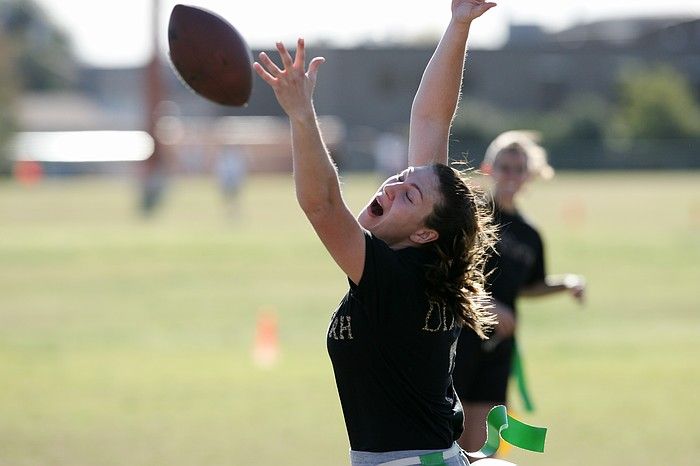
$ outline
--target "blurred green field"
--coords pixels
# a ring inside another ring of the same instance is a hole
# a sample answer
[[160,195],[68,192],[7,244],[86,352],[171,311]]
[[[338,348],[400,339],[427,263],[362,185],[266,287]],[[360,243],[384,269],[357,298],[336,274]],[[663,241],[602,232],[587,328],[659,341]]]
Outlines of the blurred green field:
[[[346,465],[348,445],[325,345],[325,333],[330,314],[346,290],[345,279],[328,258],[295,204],[290,176],[252,177],[243,191],[237,217],[227,217],[215,183],[209,179],[173,179],[162,209],[151,220],[138,216],[135,185],[130,180],[102,179],[52,180],[30,187],[0,181],[0,466],[49,466]],[[512,452],[506,459],[524,465],[696,465],[700,456],[700,428],[694,418],[700,405],[700,173],[623,173],[559,174],[552,182],[534,184],[524,198],[524,211],[539,225],[546,240],[548,271],[585,273],[589,283],[589,300],[583,309],[565,296],[523,302],[520,334],[526,367],[537,410],[523,419],[549,428],[546,454]],[[275,309],[279,319],[281,359],[273,369],[260,369],[251,360],[256,318],[262,309]],[[356,175],[344,179],[347,201],[357,211],[376,187],[376,177]]]

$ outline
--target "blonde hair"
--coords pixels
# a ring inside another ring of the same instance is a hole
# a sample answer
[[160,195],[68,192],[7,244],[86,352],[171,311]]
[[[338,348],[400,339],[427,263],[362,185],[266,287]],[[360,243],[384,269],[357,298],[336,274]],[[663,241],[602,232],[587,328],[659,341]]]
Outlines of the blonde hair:
[[546,150],[539,145],[541,137],[539,132],[528,130],[512,130],[501,133],[490,144],[486,150],[484,159],[484,163],[493,166],[497,158],[501,153],[511,151],[521,152],[526,156],[529,175],[548,180],[554,176],[554,170],[548,163]]

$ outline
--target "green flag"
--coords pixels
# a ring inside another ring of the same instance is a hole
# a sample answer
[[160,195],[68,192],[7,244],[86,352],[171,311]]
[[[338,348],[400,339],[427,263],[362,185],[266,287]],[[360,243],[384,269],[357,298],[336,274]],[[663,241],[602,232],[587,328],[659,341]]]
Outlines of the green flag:
[[544,447],[547,428],[531,426],[515,419],[508,414],[505,405],[497,405],[492,408],[487,417],[487,439],[484,445],[479,451],[466,454],[474,458],[485,458],[494,455],[499,448],[501,438],[513,446],[523,449],[536,452],[544,452]]

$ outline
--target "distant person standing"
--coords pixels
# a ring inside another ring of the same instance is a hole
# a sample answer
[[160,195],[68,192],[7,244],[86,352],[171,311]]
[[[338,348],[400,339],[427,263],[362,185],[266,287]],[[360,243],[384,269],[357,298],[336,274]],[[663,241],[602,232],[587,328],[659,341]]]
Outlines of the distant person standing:
[[487,277],[486,289],[491,293],[494,307],[491,311],[497,315],[498,323],[489,340],[484,341],[470,329],[465,328],[458,342],[454,382],[465,412],[465,429],[458,442],[466,451],[474,451],[480,448],[486,440],[484,426],[488,412],[495,405],[506,404],[506,396],[515,347],[516,315],[517,298],[524,296],[543,296],[568,291],[579,303],[584,299],[585,282],[582,276],[570,274],[558,276],[546,275],[544,248],[540,233],[521,213],[517,204],[517,196],[528,181],[534,178],[550,179],[555,173],[548,163],[545,150],[537,144],[534,133],[523,131],[508,131],[498,136],[488,147],[481,170],[492,178],[492,187],[490,191],[495,223],[499,229],[499,239],[496,245],[496,250],[487,263],[485,273]]
[[247,165],[244,152],[240,147],[227,145],[223,147],[220,153],[217,161],[216,170],[219,184],[224,200],[228,215],[233,216],[237,215],[239,209],[238,200],[240,191],[245,181],[247,173]]

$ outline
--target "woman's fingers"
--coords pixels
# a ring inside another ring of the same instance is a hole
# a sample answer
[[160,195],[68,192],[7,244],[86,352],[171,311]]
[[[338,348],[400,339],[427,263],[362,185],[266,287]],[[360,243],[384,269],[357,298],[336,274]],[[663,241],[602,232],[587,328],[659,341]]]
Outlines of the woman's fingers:
[[268,73],[275,77],[279,76],[283,72],[269,57],[265,52],[260,52],[259,57],[261,62],[265,67],[267,69]]
[[[297,48],[294,60],[293,66],[298,69],[304,70],[305,64],[305,43],[303,38],[299,38],[297,42]],[[321,57],[314,57],[309,64],[307,74],[309,78],[315,82],[318,70],[321,64],[325,63],[325,58]]]
[[453,0],[452,7],[453,15],[455,14],[462,19],[467,20],[473,20],[481,16],[490,9],[496,6],[496,2],[488,2],[484,0]]
[[293,65],[293,61],[291,56],[282,42],[277,42],[276,45],[279,54],[282,60],[285,69],[291,68]]
[[323,57],[316,57],[311,60],[308,70],[308,75],[310,79],[314,82],[316,81],[316,78],[318,70],[321,64],[325,63],[325,58]]
[[491,2],[487,3],[480,3],[476,10],[476,13],[475,18],[480,16],[490,9],[496,6],[496,3],[492,3]]
[[[291,76],[288,73],[291,68],[303,74],[305,70],[304,66],[305,62],[305,46],[303,38],[299,38],[297,44],[297,49],[294,60],[282,42],[277,42],[276,45],[283,63],[283,68],[278,67],[269,57],[264,51],[259,54],[259,62],[254,62],[253,67],[257,74],[270,85],[275,85],[279,84],[280,79],[285,79],[285,76]],[[309,64],[307,75],[309,79],[315,82],[319,67],[325,62],[325,58],[321,57],[314,57]]]
[[304,68],[305,60],[305,46],[303,38],[299,38],[297,42],[297,47],[296,54],[294,60],[294,66],[298,68]]
[[257,74],[266,82],[270,85],[272,85],[276,82],[276,78],[269,73],[269,72],[265,70],[261,64],[257,62],[253,62],[253,67]]

